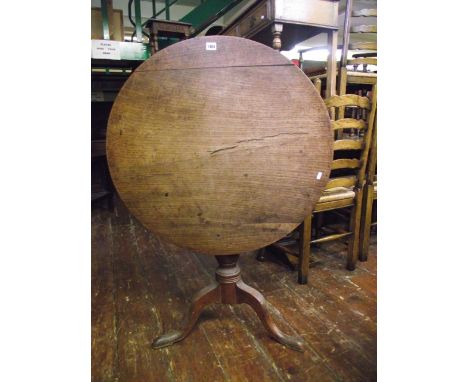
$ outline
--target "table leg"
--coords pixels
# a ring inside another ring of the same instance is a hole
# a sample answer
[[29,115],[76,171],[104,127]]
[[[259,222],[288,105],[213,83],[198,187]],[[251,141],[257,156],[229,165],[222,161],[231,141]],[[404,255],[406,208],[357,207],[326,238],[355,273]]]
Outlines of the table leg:
[[216,256],[219,266],[216,272],[216,283],[206,287],[196,294],[189,312],[187,323],[182,330],[169,332],[155,339],[152,345],[152,349],[159,349],[173,344],[182,340],[190,333],[198,319],[202,310],[209,304],[219,302],[226,304],[238,304],[245,303],[252,307],[257,314],[266,329],[272,338],[283,344],[291,349],[298,351],[303,351],[304,343],[301,338],[287,335],[280,331],[272,319],[267,309],[265,300],[262,294],[242,281],[238,264],[239,255],[229,255],[225,256]]

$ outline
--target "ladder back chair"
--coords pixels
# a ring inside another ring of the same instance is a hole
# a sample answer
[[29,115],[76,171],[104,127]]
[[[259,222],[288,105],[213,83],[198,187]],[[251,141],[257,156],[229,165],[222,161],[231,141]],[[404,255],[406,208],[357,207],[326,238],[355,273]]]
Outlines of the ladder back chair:
[[[375,37],[377,32],[377,25],[355,25],[351,26],[351,20],[364,20],[364,18],[377,19],[377,9],[370,9],[352,10],[353,5],[351,0],[347,0],[345,18],[343,40],[343,52],[339,77],[339,94],[346,94],[348,91],[348,85],[372,85],[371,98],[376,99],[377,72],[371,73],[367,70],[368,65],[372,65],[377,66],[377,45]],[[372,135],[370,151],[369,153],[363,192],[363,202],[361,214],[361,219],[359,239],[359,261],[367,261],[370,235],[372,223],[373,206],[377,196],[376,164],[377,156],[377,145],[376,116],[374,116],[374,127]],[[352,59],[347,59],[348,50],[363,50],[367,53],[356,53],[352,55]],[[374,36],[366,39],[360,38],[361,42],[350,42],[354,37],[372,36]],[[343,117],[343,112],[340,110],[339,117]],[[352,64],[353,70],[347,70]],[[362,70],[357,69],[362,65]]]
[[[344,132],[341,138],[334,140],[334,159],[332,163],[332,172],[328,183],[312,214],[305,219],[299,230],[300,236],[298,275],[298,283],[307,284],[311,250],[311,244],[317,244],[339,239],[347,238],[347,256],[346,267],[350,270],[354,270],[358,255],[362,200],[363,190],[367,160],[372,136],[372,131],[376,108],[375,96],[372,102],[366,97],[351,94],[342,96],[334,96],[324,100],[328,109],[345,108],[360,108],[366,110],[367,121],[363,119],[359,120],[352,118],[343,118],[332,121],[332,130]],[[315,214],[322,212],[346,208],[352,207],[348,230],[312,239],[312,221]],[[364,132],[350,138],[345,134],[352,129],[357,129]]]
[[[374,85],[376,82],[376,73],[369,73],[367,69],[368,65],[377,66],[377,44],[375,39],[377,32],[377,25],[364,24],[351,26],[351,19],[373,18],[377,18],[377,9],[370,9],[352,10],[352,0],[348,0],[346,6],[345,19],[343,31],[343,37],[342,54],[340,64],[338,94],[342,95],[347,93],[347,84],[367,84]],[[348,60],[348,50],[355,51],[365,51],[362,53],[353,54],[352,58]],[[354,70],[348,70],[347,66],[352,66]],[[350,41],[358,37],[360,41]],[[362,70],[357,69],[362,65]],[[342,111],[339,117],[342,118]]]
[[[339,46],[342,50],[338,73],[338,87],[337,91],[339,95],[350,94],[346,85],[375,85],[377,74],[368,70],[368,65],[377,66],[377,44],[376,40],[377,28],[377,24],[372,24],[377,17],[377,9],[367,9],[353,10],[353,0],[347,0],[343,29],[343,41]],[[315,83],[316,80],[327,80],[327,73],[320,69],[308,77]],[[304,50],[299,51],[300,57],[300,61],[303,61],[303,53],[313,48],[309,48]],[[352,58],[348,59],[348,51],[357,51],[352,56]],[[320,86],[316,89],[321,93],[321,81]]]

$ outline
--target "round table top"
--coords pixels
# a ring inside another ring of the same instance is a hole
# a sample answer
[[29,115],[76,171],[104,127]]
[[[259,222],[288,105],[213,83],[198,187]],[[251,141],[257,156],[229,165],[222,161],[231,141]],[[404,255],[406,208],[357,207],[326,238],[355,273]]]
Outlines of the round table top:
[[190,39],[170,46],[154,55],[135,70],[117,96],[108,122],[107,141],[107,157],[112,178],[119,194],[130,211],[151,231],[176,245],[201,253],[215,255],[235,254],[257,249],[277,241],[297,227],[312,210],[328,180],[332,157],[332,134],[327,110],[317,91],[301,70],[279,53],[264,45],[242,38],[222,36],[211,36]]

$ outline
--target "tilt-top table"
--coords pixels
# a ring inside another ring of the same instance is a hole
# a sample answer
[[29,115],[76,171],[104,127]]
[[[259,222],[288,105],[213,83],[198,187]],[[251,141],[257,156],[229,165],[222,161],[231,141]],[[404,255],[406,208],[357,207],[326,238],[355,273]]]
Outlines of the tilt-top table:
[[116,99],[109,119],[107,137],[107,155],[111,174],[117,190],[128,209],[150,230],[167,241],[199,253],[215,256],[219,264],[215,283],[201,290],[194,298],[187,322],[182,330],[163,335],[154,341],[153,347],[158,348],[173,344],[188,336],[205,305],[215,302],[229,304],[246,303],[253,308],[272,337],[292,349],[302,350],[302,340],[282,333],[273,322],[265,306],[265,300],[259,292],[243,283],[237,263],[239,254],[261,248],[282,238],[300,224],[306,215],[310,214],[328,179],[332,157],[332,135],[328,113],[322,100],[306,76],[283,56],[265,45],[237,37],[210,36],[191,39],[172,45],[156,54],[137,68],[124,85]]

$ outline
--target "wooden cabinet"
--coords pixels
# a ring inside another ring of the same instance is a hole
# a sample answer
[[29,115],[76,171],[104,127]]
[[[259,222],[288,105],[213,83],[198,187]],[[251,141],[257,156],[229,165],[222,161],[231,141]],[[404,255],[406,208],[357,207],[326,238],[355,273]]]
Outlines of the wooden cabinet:
[[250,32],[256,30],[265,26],[271,21],[271,15],[269,11],[269,6],[270,4],[267,0],[255,8],[249,13],[245,17],[238,25],[237,32],[238,36],[242,36],[246,35]]
[[338,0],[297,0],[293,1],[281,0],[259,0],[246,11],[225,28],[221,34],[248,38],[282,50],[290,50],[297,44],[320,33],[338,30]]
[[248,38],[272,47],[278,50],[291,50],[298,44],[318,34],[326,33],[329,56],[327,62],[327,80],[326,97],[336,94],[336,58],[338,27],[338,0],[258,0],[223,30],[220,34]]

